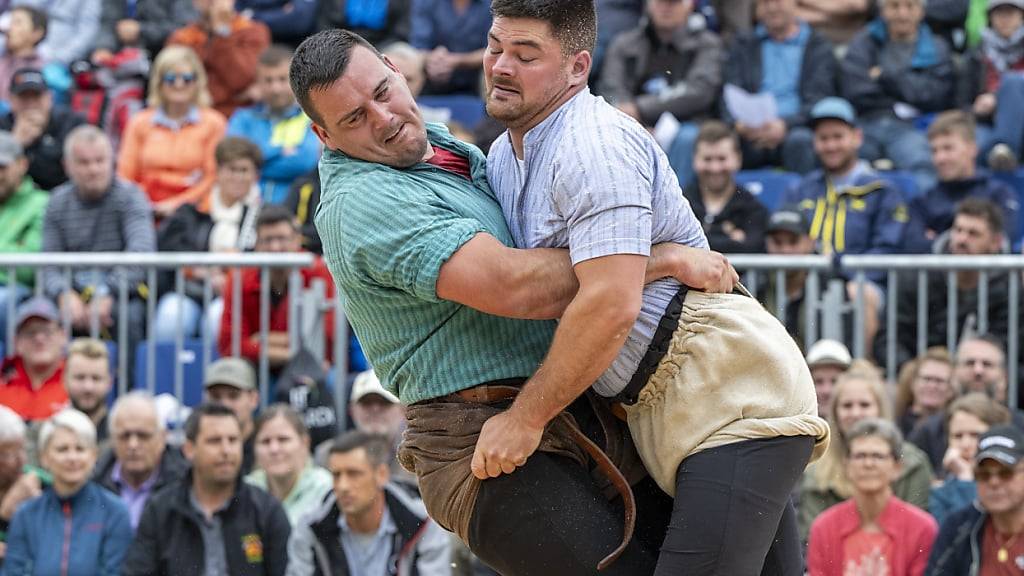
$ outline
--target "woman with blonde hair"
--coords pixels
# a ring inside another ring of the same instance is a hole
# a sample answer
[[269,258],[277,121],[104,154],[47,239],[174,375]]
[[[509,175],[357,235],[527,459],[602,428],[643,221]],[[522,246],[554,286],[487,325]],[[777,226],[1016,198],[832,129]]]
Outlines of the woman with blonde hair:
[[931,347],[922,355],[904,364],[899,374],[895,403],[897,423],[904,436],[908,436],[917,423],[944,410],[956,395],[953,380],[954,362],[947,349],[943,347]]
[[184,203],[203,204],[215,182],[217,169],[214,152],[226,129],[226,119],[212,108],[205,69],[193,50],[184,46],[169,46],[158,54],[150,75],[148,107],[130,120],[123,136],[118,161],[118,176],[138,184],[150,198],[157,219],[167,217]]
[[[849,450],[847,435],[856,423],[868,418],[880,418],[892,421],[891,409],[880,372],[873,364],[864,360],[855,360],[848,371],[838,378],[828,413],[832,436],[828,449],[821,459],[809,466],[805,472],[802,484],[798,519],[802,539],[806,541],[812,522],[826,509],[853,496],[853,489],[845,473],[845,465]],[[932,476],[932,471],[926,455],[912,444],[904,442],[902,464],[899,476],[893,484],[893,492],[900,499],[923,509],[927,508]]]

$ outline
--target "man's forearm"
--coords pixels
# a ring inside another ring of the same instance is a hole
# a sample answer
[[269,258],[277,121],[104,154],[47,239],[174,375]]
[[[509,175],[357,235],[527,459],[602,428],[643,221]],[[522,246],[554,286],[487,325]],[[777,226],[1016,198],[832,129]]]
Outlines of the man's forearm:
[[525,385],[509,411],[534,428],[542,427],[573,401],[602,374],[617,356],[639,313],[642,303],[643,277],[648,258],[642,256],[630,255],[618,255],[582,262],[575,267],[582,287],[561,319],[548,354],[538,371]]
[[638,314],[623,307],[617,299],[581,293],[566,310],[558,326],[549,352],[543,363],[531,379],[526,383],[511,410],[534,426],[542,427],[570,404],[605,371],[618,354]]

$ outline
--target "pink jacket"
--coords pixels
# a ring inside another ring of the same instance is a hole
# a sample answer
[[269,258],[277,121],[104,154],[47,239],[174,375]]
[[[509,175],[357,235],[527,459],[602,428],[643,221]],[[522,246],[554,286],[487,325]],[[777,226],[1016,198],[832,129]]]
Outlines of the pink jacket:
[[[920,576],[924,573],[938,529],[937,523],[928,513],[893,496],[888,502],[877,522],[894,543],[893,553],[889,559],[890,576]],[[850,499],[828,509],[815,520],[811,527],[808,551],[808,572],[810,576],[842,576],[844,567],[843,548],[844,540],[859,529],[861,522],[854,499]]]

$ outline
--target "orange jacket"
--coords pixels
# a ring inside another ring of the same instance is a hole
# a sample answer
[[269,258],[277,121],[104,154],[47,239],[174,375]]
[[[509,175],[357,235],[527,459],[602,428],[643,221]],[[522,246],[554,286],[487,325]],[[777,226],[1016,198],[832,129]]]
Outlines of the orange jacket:
[[196,23],[177,30],[167,40],[167,45],[176,44],[188,46],[197,53],[204,65],[209,80],[208,84],[214,107],[226,117],[230,117],[235,108],[251,104],[250,100],[244,99],[244,94],[254,81],[259,57],[270,44],[271,33],[265,24],[237,15],[231,25],[231,32],[228,36],[211,35]]
[[136,114],[129,122],[123,135],[118,160],[118,174],[124,179],[137,183],[154,203],[173,198],[181,203],[200,204],[205,201],[216,179],[216,165],[214,152],[226,129],[226,120],[220,113],[212,109],[199,109],[197,123],[187,123],[179,129],[175,130],[154,121],[157,111],[150,108]]

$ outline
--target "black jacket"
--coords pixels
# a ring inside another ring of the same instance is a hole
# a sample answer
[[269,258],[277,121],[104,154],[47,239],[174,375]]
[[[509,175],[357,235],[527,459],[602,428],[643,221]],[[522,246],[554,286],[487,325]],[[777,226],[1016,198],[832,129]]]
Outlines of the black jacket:
[[[897,306],[896,321],[897,334],[890,334],[883,321],[874,343],[875,358],[885,358],[888,342],[892,338],[896,338],[896,359],[899,366],[917,356],[918,271],[909,271],[899,274],[896,299]],[[935,271],[927,274],[927,324],[926,347],[945,346],[947,341],[948,319],[948,302],[947,298],[948,284],[946,271]],[[988,326],[986,331],[1006,341],[1008,333],[1010,319],[1007,313],[1009,302],[1009,278],[1007,272],[991,272],[988,277]],[[955,333],[960,336],[969,317],[973,317],[977,321],[979,298],[978,289],[966,290],[958,286]]]
[[976,505],[976,503],[950,514],[943,522],[934,542],[925,573],[929,576],[961,576],[976,575],[980,569],[982,540],[984,527],[988,515]]
[[[158,473],[152,490],[154,494],[169,485],[177,482],[187,474],[188,464],[177,448],[168,446],[164,451],[158,466]],[[103,487],[116,494],[120,494],[120,488],[112,478],[113,469],[117,461],[112,449],[108,449],[100,457],[94,469],[93,480]]]
[[[831,43],[822,35],[811,29],[801,62],[798,90],[800,98],[801,106],[797,114],[783,118],[788,128],[804,126],[808,123],[811,108],[823,98],[838,94],[838,77],[839,65],[834,55],[834,49]],[[730,45],[727,58],[724,64],[724,83],[734,85],[752,93],[760,92],[763,78],[762,55],[762,47],[765,37],[755,31],[737,37]],[[732,123],[734,119],[724,105],[722,112],[724,121]]]
[[[204,552],[199,513],[190,503],[191,471],[186,476],[155,494],[149,500],[141,518],[134,541],[125,559],[122,571],[123,576],[191,576],[204,572]],[[279,502],[267,493],[238,480],[235,495],[225,509],[219,512],[229,574],[233,576],[283,576],[287,565],[287,542],[290,535],[290,523]]]
[[[50,190],[68,180],[63,165],[63,148],[66,137],[74,128],[85,123],[85,120],[66,107],[55,105],[52,109],[48,125],[41,136],[25,148],[25,153],[29,161],[28,174],[43,190]],[[15,122],[13,114],[9,112],[0,118],[0,130],[11,131]]]
[[[208,252],[210,235],[214,224],[211,215],[192,204],[183,204],[168,218],[161,222],[157,230],[157,249],[162,252]],[[256,238],[256,221],[260,211],[258,206],[247,203],[243,204],[238,241],[235,247],[240,251],[248,251],[254,247]],[[185,294],[199,303],[203,298],[203,281],[186,279],[185,284]],[[163,293],[174,289],[174,271],[161,272],[158,289]]]
[[[736,191],[718,215],[708,215],[697,183],[691,183],[683,189],[683,195],[689,202],[695,215],[702,224],[712,250],[724,253],[763,253],[765,249],[765,230],[768,218],[768,210],[751,193],[741,186],[737,186]],[[746,238],[743,242],[734,241],[724,230],[726,222],[745,232]]]
[[888,115],[894,114],[893,107],[899,101],[915,107],[923,113],[944,111],[954,104],[954,69],[948,45],[941,37],[930,32],[926,25],[922,25],[919,33],[921,40],[909,62],[900,67],[882,67],[880,75],[873,80],[870,75],[870,69],[882,65],[882,54],[888,43],[882,26],[877,21],[870,24],[851,41],[846,55],[841,64],[840,82],[842,94],[854,107],[860,117]]

